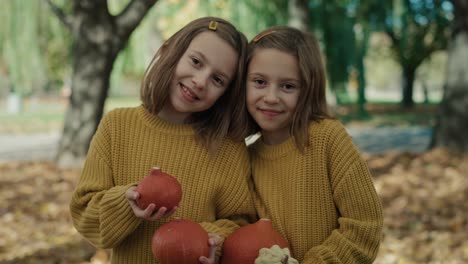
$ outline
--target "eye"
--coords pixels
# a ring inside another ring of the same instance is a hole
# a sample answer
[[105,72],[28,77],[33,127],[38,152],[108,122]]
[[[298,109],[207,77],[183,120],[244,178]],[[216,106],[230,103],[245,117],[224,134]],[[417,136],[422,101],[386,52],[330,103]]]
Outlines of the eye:
[[198,58],[194,57],[190,57],[191,61],[193,65],[197,66],[201,64],[201,62]]
[[258,87],[262,87],[266,85],[266,81],[262,79],[253,79],[254,84]]
[[281,85],[281,88],[286,91],[289,92],[294,90],[295,88],[296,90],[296,86],[293,84],[287,83],[285,83]]
[[214,76],[213,79],[215,83],[219,86],[223,87],[225,82],[224,81],[221,77],[217,76]]

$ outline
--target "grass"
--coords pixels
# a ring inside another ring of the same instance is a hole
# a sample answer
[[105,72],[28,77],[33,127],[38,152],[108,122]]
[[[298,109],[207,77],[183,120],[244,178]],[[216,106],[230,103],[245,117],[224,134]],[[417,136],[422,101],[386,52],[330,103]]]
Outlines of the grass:
[[57,99],[55,100],[48,98],[47,99],[37,100],[24,100],[20,113],[10,113],[6,112],[6,107],[4,104],[0,104],[0,121],[1,119],[0,133],[9,134],[29,133],[42,132],[47,132],[59,129],[63,121],[66,104],[63,100]]
[[0,115],[0,119],[2,124],[0,127],[0,133],[9,134],[33,133],[48,132],[60,129],[63,122],[64,114],[61,112],[49,113],[51,112],[24,112],[17,114],[10,114],[1,112]]
[[[21,112],[17,113],[6,113],[6,106],[0,101],[0,133],[5,134],[16,134],[39,133],[47,133],[55,131],[60,131],[62,128],[68,101],[58,98],[45,98],[38,100],[25,100]],[[136,106],[140,104],[139,98],[135,97],[113,97],[106,100],[105,111],[108,111],[117,107],[125,107]]]
[[438,104],[434,103],[422,104],[416,104],[412,109],[404,109],[399,103],[391,102],[371,102],[365,105],[367,113],[365,114],[360,113],[356,105],[351,105],[341,106],[335,109],[334,114],[339,119],[346,125],[365,125],[378,127],[389,126],[433,126],[435,121]]
[[141,103],[138,97],[111,97],[113,98],[108,98],[106,101],[105,110],[108,111],[115,108],[120,107],[131,107],[140,105]]

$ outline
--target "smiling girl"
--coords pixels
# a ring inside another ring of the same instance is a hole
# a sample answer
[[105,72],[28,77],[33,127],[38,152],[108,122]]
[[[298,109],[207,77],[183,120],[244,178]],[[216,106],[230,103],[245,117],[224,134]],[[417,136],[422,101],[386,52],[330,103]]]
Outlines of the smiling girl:
[[[255,216],[254,206],[249,191],[250,167],[246,146],[243,141],[241,125],[242,116],[233,115],[246,107],[238,99],[244,92],[240,83],[243,78],[247,42],[244,35],[228,22],[218,18],[208,17],[195,20],[177,32],[164,43],[154,57],[145,73],[141,88],[142,105],[134,108],[122,108],[111,111],[104,116],[92,141],[78,185],[73,194],[70,207],[73,223],[77,230],[97,248],[112,248],[112,263],[158,263],[151,253],[151,238],[158,227],[175,217],[186,218],[199,222],[213,236],[207,241],[212,247],[209,256],[200,256],[201,263],[215,263],[215,250],[220,238],[226,237],[238,227],[237,223],[228,219],[244,216]],[[181,184],[183,193],[179,208],[156,208],[153,203],[144,209],[139,209],[135,202],[139,195],[135,187],[153,166],[158,166],[164,171],[176,177]]]
[[255,204],[260,218],[270,218],[274,226],[290,243],[292,255],[301,263],[370,263],[376,258],[382,233],[383,220],[381,203],[373,185],[369,170],[345,129],[339,122],[329,117],[325,96],[325,70],[317,41],[310,35],[289,27],[273,27],[257,35],[249,45],[246,85],[247,93],[247,108],[252,118],[250,125],[251,133],[260,132],[262,136],[250,148],[255,189]]

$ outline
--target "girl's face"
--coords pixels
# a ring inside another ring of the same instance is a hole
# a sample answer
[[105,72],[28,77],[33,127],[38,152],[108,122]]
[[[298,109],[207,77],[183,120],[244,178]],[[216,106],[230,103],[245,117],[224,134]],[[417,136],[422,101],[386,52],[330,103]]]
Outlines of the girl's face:
[[289,132],[299,96],[301,85],[301,81],[298,62],[295,56],[277,49],[268,48],[256,50],[248,66],[247,85],[247,107],[250,114],[261,128],[264,142],[268,144],[278,144],[289,138]]
[[183,123],[193,112],[201,112],[206,110],[213,106],[217,99],[225,92],[234,76],[237,68],[238,60],[237,52],[225,41],[216,35],[214,32],[208,31],[199,34],[193,39],[185,52],[180,59],[175,69],[170,89],[168,101],[158,115],[160,118],[173,123]]

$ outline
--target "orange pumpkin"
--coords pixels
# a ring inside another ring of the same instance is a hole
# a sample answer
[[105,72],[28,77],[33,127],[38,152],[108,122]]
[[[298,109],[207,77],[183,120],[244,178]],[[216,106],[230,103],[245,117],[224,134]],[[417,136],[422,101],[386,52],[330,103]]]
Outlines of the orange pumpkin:
[[153,167],[150,171],[148,175],[143,178],[137,186],[136,190],[139,194],[139,197],[136,202],[139,208],[146,209],[149,204],[153,202],[156,206],[155,209],[157,210],[161,207],[165,207],[169,210],[178,205],[182,197],[182,189],[180,184],[175,177],[163,172],[159,167]]
[[269,248],[276,244],[281,248],[289,248],[289,245],[286,239],[278,232],[274,229],[270,220],[268,219],[261,219],[255,223],[244,226],[238,229],[227,238],[224,243],[222,252],[222,264],[254,264],[255,260],[258,257],[260,248]]
[[199,257],[204,256],[208,257],[210,247],[208,243],[208,234],[198,223],[185,219],[175,219],[159,227],[157,231],[154,234],[152,240],[152,251],[154,256],[162,264],[199,264]]

